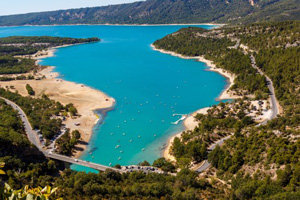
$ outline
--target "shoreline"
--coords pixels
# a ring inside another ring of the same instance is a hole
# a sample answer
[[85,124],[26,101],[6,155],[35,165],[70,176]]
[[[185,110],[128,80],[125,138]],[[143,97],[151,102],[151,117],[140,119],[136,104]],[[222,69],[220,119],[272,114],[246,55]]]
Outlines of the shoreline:
[[4,26],[0,26],[1,27],[5,28],[6,27],[43,27],[60,26],[185,26],[192,25],[190,26],[201,25],[218,26],[218,27],[227,25],[225,24],[205,23],[195,23],[187,24],[189,23],[183,24],[175,24],[177,23],[171,24],[116,24],[106,23],[104,24],[60,24],[42,25],[22,25]]
[[[116,102],[115,99],[114,99],[101,91],[80,83],[73,82],[67,81],[76,85],[78,84],[82,87],[86,87],[92,90],[91,92],[96,94],[96,93],[100,94],[99,93],[105,97],[105,100],[109,99],[110,103],[108,105],[104,106],[99,103],[99,105],[96,105],[88,108],[84,117],[88,118],[88,121],[93,122],[86,125],[87,126],[87,130],[80,131],[80,128],[74,127],[73,125],[73,129],[78,129],[81,133],[81,141],[84,143],[80,143],[75,146],[75,149],[82,149],[80,150],[76,150],[75,154],[71,157],[78,158],[86,151],[89,144],[89,142],[93,135],[93,130],[95,126],[103,120],[107,112],[113,109]],[[74,46],[79,44],[68,44],[50,48],[45,51],[45,55],[36,56],[36,64],[41,65],[39,64],[42,60],[42,59],[50,57],[54,57],[57,49],[67,47]],[[51,71],[49,71],[49,74],[54,74],[53,78],[58,80],[60,75],[58,72],[54,72],[55,66],[47,66],[46,68],[51,68]],[[81,112],[85,113],[84,111],[80,111],[79,106],[73,105],[78,109],[78,113],[82,116]],[[98,116],[97,111],[102,115],[102,118]],[[84,119],[80,120],[85,122],[85,120]],[[80,44],[84,44],[85,43],[80,43]],[[85,127],[82,129],[86,129]],[[38,51],[37,54],[39,53]]]
[[[79,116],[75,117],[68,117],[66,121],[62,121],[64,125],[72,131],[76,129],[80,131],[81,135],[81,138],[79,142],[75,147],[75,151],[72,157],[77,158],[86,150],[93,133],[94,126],[99,123],[99,117],[97,114],[97,110],[108,110],[113,109],[116,100],[101,91],[100,91],[80,83],[63,80],[58,72],[54,72],[54,66],[43,66],[39,64],[44,58],[55,56],[56,49],[74,45],[61,45],[63,46],[53,47],[36,53],[36,54],[29,56],[36,61],[36,64],[41,66],[44,68],[36,73],[37,77],[45,76],[45,79],[37,80],[17,80],[6,82],[0,82],[1,87],[12,86],[16,87],[13,91],[18,91],[23,96],[29,96],[24,86],[29,83],[36,93],[35,98],[45,94],[52,100],[58,101],[64,105],[72,102],[78,111]],[[79,126],[75,125],[79,123]]]
[[240,98],[239,96],[231,94],[229,91],[230,87],[234,84],[234,81],[236,77],[237,76],[221,68],[216,67],[216,65],[211,61],[206,59],[202,56],[191,57],[180,54],[171,51],[161,50],[163,49],[158,49],[152,44],[150,45],[153,50],[158,51],[162,53],[167,54],[184,59],[194,59],[199,61],[205,63],[208,68],[204,70],[216,72],[218,73],[227,79],[228,84],[226,85],[218,97],[216,98],[218,101],[221,100],[233,99]]
[[[201,62],[205,63],[208,68],[208,69],[205,70],[216,72],[218,73],[227,79],[227,83],[228,83],[220,94],[216,99],[217,101],[224,100],[240,98],[239,96],[231,94],[229,90],[232,86],[236,77],[237,76],[221,68],[217,68],[213,61],[208,60],[201,56],[194,57],[184,56],[175,52],[158,49],[152,44],[151,43],[151,48],[156,51],[178,57],[184,59],[195,59]],[[198,110],[189,115],[183,122],[185,127],[185,129],[183,132],[177,133],[170,137],[167,142],[166,146],[163,150],[162,155],[165,159],[172,161],[175,161],[175,157],[170,154],[172,144],[176,136],[180,138],[182,133],[185,131],[189,130],[193,130],[198,124],[195,120],[194,116],[199,113],[206,114],[208,109],[210,109],[210,107],[206,107]]]
[[189,115],[183,122],[185,129],[184,131],[177,133],[176,134],[171,136],[168,140],[166,146],[163,151],[162,154],[163,157],[167,160],[174,161],[174,162],[176,161],[174,156],[170,154],[172,144],[175,138],[178,137],[180,138],[183,132],[188,130],[192,130],[196,128],[198,124],[194,117],[195,116],[199,113],[202,114],[206,114],[210,107],[206,107],[198,110]]

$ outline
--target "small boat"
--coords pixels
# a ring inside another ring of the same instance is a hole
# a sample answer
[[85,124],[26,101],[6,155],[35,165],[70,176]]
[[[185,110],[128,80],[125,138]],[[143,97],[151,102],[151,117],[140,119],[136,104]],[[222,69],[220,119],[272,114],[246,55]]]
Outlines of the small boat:
[[123,135],[126,135],[126,133],[123,133]]
[[124,124],[125,123],[128,121],[124,120]]
[[109,163],[109,166],[113,165],[111,164],[113,163]]
[[120,147],[120,145],[118,145],[114,147],[116,148],[116,149]]
[[120,152],[121,153],[123,153],[122,149]]
[[138,137],[139,138],[141,138],[140,134]]
[[132,142],[132,140],[129,141]]
[[142,151],[145,151],[145,148],[143,148]]
[[118,160],[121,160],[121,157],[119,157]]
[[154,134],[154,138],[155,137],[158,135]]

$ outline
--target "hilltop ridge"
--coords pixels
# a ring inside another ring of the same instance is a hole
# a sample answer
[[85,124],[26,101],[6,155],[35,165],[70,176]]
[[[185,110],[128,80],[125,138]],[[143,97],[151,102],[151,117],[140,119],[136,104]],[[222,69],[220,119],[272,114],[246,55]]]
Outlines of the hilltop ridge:
[[43,25],[66,24],[154,24],[172,24],[176,23],[180,24],[189,23],[206,23],[210,22],[217,23],[247,23],[265,21],[300,20],[300,15],[299,0],[149,0],[131,3],[98,7],[72,9],[46,12],[42,12],[5,16],[0,16],[0,26],[27,25]]

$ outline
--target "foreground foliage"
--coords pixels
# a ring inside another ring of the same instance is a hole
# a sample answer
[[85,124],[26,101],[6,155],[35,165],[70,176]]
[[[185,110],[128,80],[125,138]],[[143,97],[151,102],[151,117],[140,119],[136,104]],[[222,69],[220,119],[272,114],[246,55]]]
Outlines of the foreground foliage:
[[0,188],[0,198],[4,200],[45,200],[49,199],[50,196],[54,194],[57,189],[58,188],[53,188],[53,189],[49,186],[44,187],[46,188],[42,188],[40,187],[31,189],[27,186],[19,190],[14,190],[7,184],[6,183],[4,188]]

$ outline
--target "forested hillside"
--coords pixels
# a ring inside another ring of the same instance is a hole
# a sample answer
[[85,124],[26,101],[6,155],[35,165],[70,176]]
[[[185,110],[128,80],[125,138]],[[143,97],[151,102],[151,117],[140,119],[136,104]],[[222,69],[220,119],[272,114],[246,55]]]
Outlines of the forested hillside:
[[148,0],[133,3],[98,7],[74,9],[46,12],[6,16],[0,17],[0,25],[4,26],[19,25],[33,25],[66,24],[103,24],[107,23],[116,24],[150,24],[195,23],[205,23],[209,22],[220,23],[246,23],[262,21],[271,21],[295,20],[300,19],[300,15],[299,0],[214,0]]
[[[42,50],[63,45],[69,45],[81,43],[96,42],[101,40],[98,38],[91,38],[83,39],[69,38],[59,37],[41,36],[33,37],[35,36],[30,37],[30,36],[25,37],[21,36],[13,36],[11,37],[0,38],[0,75],[5,74],[20,74],[28,72],[38,68],[39,67],[35,64],[35,60],[27,58],[21,57],[14,57],[17,56],[32,55]],[[5,77],[0,77],[0,81],[11,80],[11,78]],[[21,79],[26,79],[26,77],[18,77]]]
[[[154,47],[190,56],[202,56],[215,62],[218,67],[223,68],[238,75],[234,85],[230,90],[242,89],[251,93],[259,91],[265,92],[263,86],[269,83],[259,82],[260,78],[249,78],[257,75],[245,57],[252,55],[256,58],[257,65],[274,82],[275,92],[283,111],[281,115],[262,126],[253,126],[251,121],[242,119],[242,124],[237,120],[229,120],[231,114],[236,117],[245,116],[251,109],[247,108],[247,103],[252,97],[243,98],[232,103],[222,103],[210,109],[206,115],[198,114],[196,118],[200,124],[193,130],[185,132],[181,137],[174,140],[171,152],[179,162],[182,157],[192,159],[194,163],[201,154],[199,151],[196,156],[188,152],[196,153],[191,149],[192,143],[208,143],[217,135],[234,133],[233,137],[225,142],[223,146],[218,146],[206,156],[213,167],[205,175],[214,173],[216,177],[226,182],[231,188],[230,199],[300,199],[299,187],[300,183],[299,169],[300,165],[299,159],[300,111],[299,91],[300,79],[300,37],[299,33],[300,23],[296,21],[283,22],[255,24],[244,26],[225,27],[208,31],[198,28],[190,28],[182,29],[159,40],[154,43]],[[237,44],[232,47],[231,41]],[[262,88],[256,87],[261,84]]]

